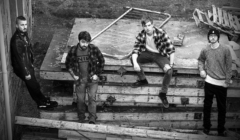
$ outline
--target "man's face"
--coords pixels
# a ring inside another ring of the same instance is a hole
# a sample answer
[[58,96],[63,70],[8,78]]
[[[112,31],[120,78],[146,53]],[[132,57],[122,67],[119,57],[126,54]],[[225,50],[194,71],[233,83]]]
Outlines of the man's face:
[[22,32],[27,32],[27,21],[25,20],[18,20],[18,24],[16,24],[16,28],[17,28]]
[[217,42],[218,40],[218,36],[215,34],[210,34],[209,37],[210,44],[211,42],[212,44]]
[[148,22],[144,25],[143,26],[143,27],[146,32],[146,33],[151,35],[153,32],[153,28],[154,30],[153,26],[154,27],[152,23],[151,22],[150,20],[149,22]]
[[82,39],[78,42],[80,43],[80,47],[84,50],[87,49],[87,48],[89,44],[89,42],[85,41],[87,40]]

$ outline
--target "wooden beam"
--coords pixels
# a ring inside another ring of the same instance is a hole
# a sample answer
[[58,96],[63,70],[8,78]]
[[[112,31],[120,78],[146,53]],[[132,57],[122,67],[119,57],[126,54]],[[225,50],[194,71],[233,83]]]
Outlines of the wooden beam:
[[[202,120],[203,116],[202,112],[184,112],[164,113],[158,113],[160,112],[154,113],[100,113],[100,112],[96,114],[98,115],[97,121],[123,121],[127,120],[132,121],[149,121],[168,120]],[[69,120],[74,121],[79,120],[78,117],[77,112],[51,112],[41,111],[40,114],[40,118],[46,119],[59,120]],[[228,112],[226,115],[227,120],[236,120],[240,114],[240,113],[232,113]],[[218,118],[218,113],[213,113],[212,112],[211,117],[212,122],[214,120],[215,122]],[[88,116],[88,112],[84,115]],[[196,115],[200,115],[200,117],[196,117]]]
[[[123,104],[123,105],[126,103],[128,105],[140,103],[145,103],[153,104],[153,106],[160,106],[161,102],[161,101],[158,96],[148,95],[131,95],[113,94],[115,95],[107,94],[98,94],[96,95],[97,99],[96,98],[98,106],[99,105],[103,105],[100,103],[106,102],[106,100],[110,95],[114,97],[116,100],[113,104],[113,105],[118,104],[118,105]],[[72,105],[73,98],[71,97],[51,97],[50,96],[51,100],[57,101],[59,105]],[[189,98],[189,105],[203,105],[203,102],[204,98],[202,97],[186,97]],[[174,104],[181,105],[181,97],[168,97],[168,100],[170,104]],[[213,106],[217,105],[216,104],[215,98],[213,101]],[[186,106],[188,106],[187,104]]]
[[197,140],[197,139],[201,140],[205,139],[206,140],[228,140],[228,138],[220,137],[209,136],[205,136],[194,134],[188,134],[173,132],[156,131],[152,130],[147,130],[130,128],[126,128],[114,126],[104,125],[100,125],[86,124],[63,121],[60,121],[43,119],[24,117],[16,116],[15,121],[16,119],[15,124],[23,125],[27,125],[44,127],[61,129],[74,130],[79,131],[77,130],[85,131],[101,133],[117,135],[136,136],[140,137],[153,138],[175,139],[184,139],[182,140],[189,139],[189,140],[193,139]]

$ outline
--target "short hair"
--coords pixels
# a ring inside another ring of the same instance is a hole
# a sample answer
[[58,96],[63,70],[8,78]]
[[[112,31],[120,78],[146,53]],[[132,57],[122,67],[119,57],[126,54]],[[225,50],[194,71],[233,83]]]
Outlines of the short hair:
[[142,26],[146,25],[147,22],[148,24],[149,20],[152,24],[153,22],[153,20],[151,16],[147,14],[143,15],[143,16],[141,20],[141,21]]
[[79,33],[78,37],[79,41],[82,40],[82,39],[87,41],[88,42],[92,41],[91,40],[91,34],[90,36],[89,32],[85,31],[83,31]]
[[25,21],[27,19],[23,16],[18,16],[16,19],[16,23],[17,25],[19,20]]

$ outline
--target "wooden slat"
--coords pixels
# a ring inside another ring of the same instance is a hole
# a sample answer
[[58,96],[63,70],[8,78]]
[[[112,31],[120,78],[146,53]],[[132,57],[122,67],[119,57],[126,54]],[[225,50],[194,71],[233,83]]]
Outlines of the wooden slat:
[[[159,113],[97,113],[97,121],[123,121],[127,120],[132,121],[149,121],[168,120],[202,120],[203,114],[201,113],[203,112],[181,112],[165,113],[161,113],[157,112]],[[46,119],[57,120],[65,120],[74,121],[79,120],[78,117],[77,112],[51,112],[41,111],[40,114],[40,118]],[[236,120],[239,115],[240,117],[240,113],[236,113],[228,113],[226,114],[226,118],[229,120]],[[218,118],[218,113],[212,113],[211,116],[211,120],[215,120],[215,122]],[[195,114],[201,114],[202,116],[200,119],[196,119],[195,116]],[[88,112],[84,115],[88,116]]]
[[[15,119],[15,124],[24,125],[38,126],[45,127],[61,129],[73,130],[77,130],[101,133],[123,135],[130,136],[134,136],[152,138],[157,138],[174,139],[178,138],[179,139],[189,139],[189,140],[193,139],[198,140],[196,139],[203,140],[201,139],[210,140],[228,140],[227,138],[221,137],[208,136],[206,137],[201,135],[193,134],[188,134],[173,132],[156,131],[152,130],[137,129],[131,128],[126,128],[114,126],[106,125],[101,124],[101,125],[84,124],[71,122],[61,121],[43,119],[33,118],[24,117],[16,116]],[[228,121],[226,124],[227,125]]]
[[213,22],[216,24],[218,24],[218,19],[217,10],[215,6],[216,5],[212,5],[213,15]]
[[216,22],[220,25],[224,24],[223,23],[224,18],[223,15],[222,9],[218,7],[217,9],[218,17],[218,22]]
[[231,29],[232,27],[234,30],[238,30],[238,29],[233,20],[233,17],[231,13],[228,13],[228,16]]
[[240,30],[240,25],[239,20],[237,16],[233,16],[234,22],[238,29],[239,32]]
[[224,20],[223,26],[231,28],[230,27],[229,21],[228,18],[229,20],[227,12],[224,10],[222,10],[223,14]]
[[207,20],[207,23],[212,26],[213,26],[213,24],[212,20],[209,19],[212,18],[212,14],[208,9],[208,15],[205,11],[205,16]]

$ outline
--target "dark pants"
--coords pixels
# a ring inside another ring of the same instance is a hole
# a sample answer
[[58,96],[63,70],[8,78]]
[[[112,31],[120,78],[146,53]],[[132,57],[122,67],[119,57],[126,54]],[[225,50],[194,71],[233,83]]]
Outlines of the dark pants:
[[[154,53],[147,51],[145,51],[143,52],[138,56],[137,61],[141,68],[141,71],[139,72],[137,72],[139,79],[142,80],[146,79],[144,72],[142,68],[141,64],[149,63],[153,63],[153,62],[157,64],[159,67],[159,68],[163,69],[167,63],[169,66],[170,62],[168,58],[163,56],[158,53]],[[162,88],[161,92],[166,93],[167,93],[170,82],[172,77],[172,73],[173,73],[172,69],[171,69],[166,72],[165,73],[162,83]]]
[[211,125],[210,119],[211,115],[211,109],[213,101],[214,94],[216,96],[218,111],[218,131],[219,133],[223,133],[225,129],[224,124],[225,126],[226,108],[226,104],[227,92],[227,88],[220,86],[213,85],[209,83],[205,82],[204,93],[205,91],[204,108],[203,112],[204,114],[203,123],[203,127],[206,129],[210,129]]
[[88,105],[89,121],[91,121],[95,122],[97,117],[96,114],[96,94],[98,87],[98,82],[92,82],[90,83],[80,83],[80,84],[76,86],[77,102],[78,114],[79,120],[84,120],[85,118],[85,113],[86,109],[85,98],[86,93],[88,93]]
[[30,95],[35,102],[39,105],[41,101],[45,101],[44,102],[47,100],[45,96],[42,93],[40,89],[40,86],[37,80],[36,79],[35,75],[34,68],[33,69],[32,67],[28,69],[30,73],[31,77],[31,79],[30,80],[26,80],[25,77],[25,75],[22,75],[16,72],[15,72],[18,77],[25,82],[25,84],[30,94]]

